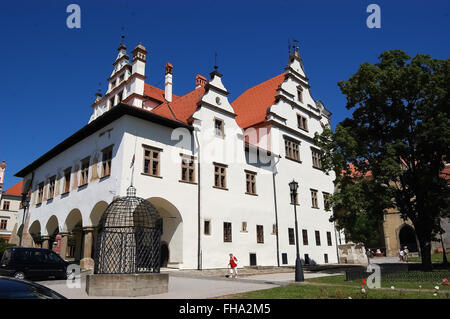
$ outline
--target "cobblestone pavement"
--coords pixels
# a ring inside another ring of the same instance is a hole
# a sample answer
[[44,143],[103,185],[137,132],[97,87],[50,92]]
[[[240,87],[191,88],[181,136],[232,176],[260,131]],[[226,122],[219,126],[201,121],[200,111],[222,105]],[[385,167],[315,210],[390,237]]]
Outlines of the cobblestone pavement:
[[[163,270],[162,273],[169,273],[169,293],[140,297],[140,299],[203,299],[217,297],[232,294],[271,288],[288,284],[294,281],[294,273],[292,268],[280,269],[274,269],[240,269],[239,272],[244,274],[237,277],[239,278],[226,278],[227,269],[206,270],[202,271],[190,270]],[[65,280],[40,281],[39,283],[56,291],[69,299],[104,298],[104,297],[89,297],[85,291],[86,273],[82,273],[81,281],[78,287],[71,288]],[[332,274],[320,273],[312,273],[305,271],[305,278],[311,278]]]

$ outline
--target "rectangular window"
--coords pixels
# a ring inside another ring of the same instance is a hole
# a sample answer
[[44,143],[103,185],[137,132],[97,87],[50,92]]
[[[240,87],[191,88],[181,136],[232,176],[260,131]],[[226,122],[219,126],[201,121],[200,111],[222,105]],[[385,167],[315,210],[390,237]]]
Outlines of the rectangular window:
[[317,190],[315,190],[311,189],[311,196],[312,204],[312,208],[319,208],[318,203],[318,197],[317,192],[318,194]]
[[223,234],[224,242],[232,242],[232,224],[229,222],[224,222],[223,227]]
[[44,183],[43,182],[38,185],[38,195],[37,204],[41,204],[43,199],[44,185]]
[[329,199],[330,194],[325,192],[323,192],[324,206],[325,211],[329,211],[331,210],[330,206]]
[[303,229],[302,232],[303,241],[303,245],[307,245],[309,244],[308,239],[308,234],[306,229]]
[[320,231],[315,231],[315,234],[316,246],[320,246],[321,244],[320,235]]
[[3,210],[4,210],[8,211],[10,208],[10,201],[4,201],[3,204]]
[[277,233],[277,225],[275,224],[273,224],[272,231],[272,235],[276,235]]
[[282,253],[282,264],[286,265],[287,263],[288,265],[288,258],[287,253]]
[[245,171],[246,175],[246,193],[249,194],[256,195],[256,173],[254,172],[249,171]]
[[214,163],[214,186],[218,188],[221,188],[226,189],[226,165]]
[[297,114],[297,120],[298,128],[302,129],[303,130],[308,131],[307,118],[301,115]]
[[123,91],[120,91],[122,92],[118,93],[117,97],[118,96],[117,102],[119,103],[122,102],[123,98]]
[[247,222],[245,221],[242,222],[242,227],[241,232],[247,232]]
[[153,147],[144,146],[144,170],[143,168],[144,174],[145,174],[153,176],[160,176],[160,149],[152,148]]
[[119,83],[123,82],[124,80],[124,76],[125,74],[124,73],[120,75],[119,79]]
[[331,232],[327,232],[327,242],[328,246],[332,246],[332,241]]
[[7,220],[2,219],[0,222],[0,229],[2,230],[6,230],[7,226]]
[[49,185],[48,196],[48,200],[52,199],[54,197],[55,191],[55,186],[56,176],[54,176],[49,179]]
[[90,157],[87,157],[81,161],[80,181],[79,185],[80,187],[88,184],[89,178],[89,171]]
[[289,245],[295,245],[295,238],[294,229],[292,228],[288,228],[288,235],[289,241]]
[[263,225],[258,225],[256,226],[257,234],[257,243],[264,243],[264,236]]
[[297,142],[291,140],[285,139],[285,146],[286,158],[288,158],[296,161],[300,161],[300,155],[299,150],[300,144]]
[[302,103],[303,103],[303,88],[299,86],[297,88],[297,93],[298,101]]
[[321,169],[322,167],[321,162],[321,158],[320,151],[316,149],[312,148],[311,147],[312,155],[312,166],[315,168]]
[[110,108],[112,108],[114,105],[114,97],[110,98],[112,99],[109,99]]
[[215,135],[219,137],[224,137],[224,121],[216,118],[214,121]]
[[111,172],[112,157],[113,151],[113,146],[109,146],[102,151],[102,172],[101,176],[102,178],[105,177],[110,176]]
[[325,253],[324,256],[324,263],[328,263],[328,254]]
[[209,220],[205,220],[204,223],[204,234],[207,235],[211,235],[210,222]]
[[64,172],[64,192],[62,193],[68,193],[70,190],[71,172],[71,168],[67,168]]
[[194,183],[195,181],[195,170],[194,159],[192,156],[182,155],[181,162],[181,180],[185,182]]

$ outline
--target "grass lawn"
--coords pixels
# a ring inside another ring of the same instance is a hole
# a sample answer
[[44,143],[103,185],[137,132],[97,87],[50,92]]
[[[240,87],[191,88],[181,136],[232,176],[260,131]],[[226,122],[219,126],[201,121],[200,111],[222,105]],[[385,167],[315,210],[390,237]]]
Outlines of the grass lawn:
[[[345,275],[339,275],[315,278],[306,280],[306,284],[302,285],[296,285],[292,284],[287,286],[238,294],[224,296],[220,298],[231,299],[237,298],[240,299],[314,299],[327,298],[348,299],[348,297],[355,299],[367,298],[370,299],[450,299],[450,286],[439,285],[441,293],[436,296],[433,295],[434,291],[422,291],[425,289],[432,289],[441,282],[444,277],[450,279],[450,270],[436,270],[430,273],[415,271],[387,276],[381,283],[381,288],[389,288],[393,285],[395,289],[366,289],[365,295],[361,290],[362,280],[345,281]],[[420,291],[408,291],[403,289],[420,289]]]
[[[443,259],[443,254],[441,253],[434,253],[436,254],[432,254],[431,257],[433,263],[442,263]],[[408,260],[410,262],[422,262],[421,257],[409,257]],[[447,257],[447,259],[450,263],[450,253],[447,253],[446,255]]]
[[[388,288],[392,286],[396,288],[411,289],[434,289],[434,287],[442,282],[442,279],[446,278],[450,280],[450,270],[435,270],[432,272],[410,271],[406,273],[389,274],[381,278],[381,287]],[[321,277],[306,280],[309,282],[348,286],[360,287],[362,283],[362,280],[345,281],[345,275],[336,275],[338,276]],[[450,292],[450,286],[440,287]]]
[[411,292],[399,290],[390,290],[368,289],[366,294],[363,294],[359,287],[345,286],[340,287],[332,286],[295,285],[291,285],[263,290],[224,296],[220,298],[227,299],[330,299],[347,299],[350,297],[353,299],[433,299],[449,299],[450,297],[445,294],[439,294],[434,297],[432,292]]

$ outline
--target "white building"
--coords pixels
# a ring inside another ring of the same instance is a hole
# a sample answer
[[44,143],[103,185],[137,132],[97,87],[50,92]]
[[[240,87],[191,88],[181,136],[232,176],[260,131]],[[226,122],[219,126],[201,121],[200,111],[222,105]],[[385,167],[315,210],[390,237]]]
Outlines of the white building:
[[115,196],[124,196],[131,181],[137,190],[137,195],[149,200],[158,210],[163,219],[163,233],[161,243],[162,264],[177,268],[226,268],[230,251],[240,259],[240,266],[257,265],[264,266],[295,265],[294,211],[288,184],[294,179],[299,183],[297,212],[301,258],[311,263],[337,263],[336,231],[329,221],[331,212],[324,209],[325,196],[333,191],[334,176],[325,174],[320,168],[320,159],[313,141],[314,134],[329,124],[331,113],[325,109],[322,102],[313,100],[298,49],[290,53],[288,64],[283,73],[247,90],[231,104],[227,97],[228,93],[216,66],[208,81],[201,75],[196,76],[194,90],[182,96],[172,94],[173,66],[167,62],[165,70],[165,90],[145,84],[146,49],[140,44],[133,50],[131,62],[123,43],[118,52],[106,95],[97,94],[92,115],[88,124],[16,174],[24,179],[24,194],[31,186],[32,194],[24,228],[36,238],[41,238],[43,247],[50,247],[55,238],[61,238],[57,249],[64,258],[80,259],[83,267],[91,267],[97,225],[102,213]]
[[[14,231],[17,226],[17,216],[21,208],[22,190],[22,180],[16,184],[0,194],[0,237],[11,243],[11,238]],[[3,177],[0,179],[3,180]]]

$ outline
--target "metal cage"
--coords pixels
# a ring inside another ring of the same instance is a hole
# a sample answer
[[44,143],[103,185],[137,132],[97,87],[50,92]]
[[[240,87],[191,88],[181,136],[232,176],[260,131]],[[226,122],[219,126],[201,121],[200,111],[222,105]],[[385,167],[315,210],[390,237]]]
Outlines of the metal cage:
[[136,197],[136,189],[131,185],[127,191],[127,196],[118,198],[109,205],[103,214],[99,224],[98,235],[94,257],[95,264],[94,269],[94,273],[99,274],[120,274],[143,273],[160,273],[160,241],[162,230],[162,219],[153,205],[143,198]]

